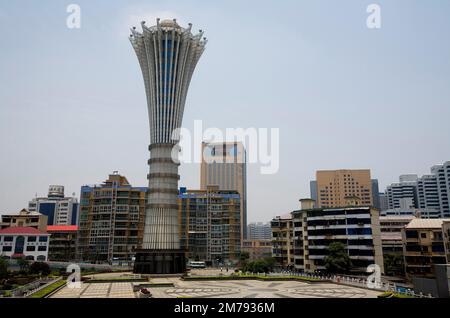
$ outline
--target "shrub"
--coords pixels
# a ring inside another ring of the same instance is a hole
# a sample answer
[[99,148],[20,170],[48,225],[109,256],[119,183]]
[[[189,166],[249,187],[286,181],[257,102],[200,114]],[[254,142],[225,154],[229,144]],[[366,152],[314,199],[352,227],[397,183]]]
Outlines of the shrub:
[[29,268],[29,272],[33,274],[39,274],[44,276],[48,276],[51,272],[50,268],[48,264],[44,262],[33,262]]

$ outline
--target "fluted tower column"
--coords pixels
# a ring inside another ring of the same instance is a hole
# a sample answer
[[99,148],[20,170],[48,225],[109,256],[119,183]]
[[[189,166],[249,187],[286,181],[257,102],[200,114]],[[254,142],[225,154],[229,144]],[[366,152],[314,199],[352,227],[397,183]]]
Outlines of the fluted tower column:
[[150,129],[150,153],[148,178],[149,182],[148,201],[145,216],[145,227],[142,248],[136,253],[135,272],[144,273],[175,273],[184,271],[184,251],[180,250],[177,197],[178,193],[178,165],[172,158],[172,150],[178,141],[172,132],[181,126],[187,92],[195,67],[204,50],[206,42],[201,29],[195,36],[191,31],[191,24],[186,28],[180,27],[175,20],[165,20],[161,22],[157,18],[157,25],[148,28],[142,21],[142,32],[137,32],[136,28],[132,28],[130,38],[131,43],[137,55],[144,79],[147,101]]

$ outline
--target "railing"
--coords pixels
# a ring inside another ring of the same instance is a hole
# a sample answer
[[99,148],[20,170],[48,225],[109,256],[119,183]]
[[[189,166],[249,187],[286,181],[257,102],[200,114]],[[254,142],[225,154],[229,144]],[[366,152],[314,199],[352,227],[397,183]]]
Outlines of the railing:
[[407,288],[399,288],[395,283],[385,282],[380,282],[379,286],[375,286],[375,288],[369,288],[367,278],[359,278],[346,276],[334,275],[322,275],[307,273],[284,270],[279,272],[274,272],[261,275],[266,275],[272,277],[295,276],[310,279],[315,279],[325,281],[330,281],[334,283],[339,284],[357,287],[366,289],[375,290],[382,292],[391,292],[402,295],[406,296],[422,298],[433,298],[432,294],[415,293],[415,291],[411,289]]
[[52,279],[47,283],[36,288],[28,291],[25,293],[23,297],[28,297],[37,292],[47,287],[52,284],[57,282],[63,279],[63,277],[59,277],[55,279]]
[[33,290],[39,287],[44,283],[47,284],[47,282],[55,280],[51,278],[42,278],[44,279],[39,279],[29,283],[23,286],[21,286],[15,289],[11,290],[11,293],[12,297],[24,297],[24,296],[28,291]]

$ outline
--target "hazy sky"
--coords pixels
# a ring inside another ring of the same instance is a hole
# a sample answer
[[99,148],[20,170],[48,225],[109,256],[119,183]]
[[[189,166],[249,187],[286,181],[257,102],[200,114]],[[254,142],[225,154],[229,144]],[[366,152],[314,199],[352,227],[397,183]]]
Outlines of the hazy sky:
[[[209,41],[192,79],[185,108],[183,126],[191,128],[195,119],[202,119],[204,127],[280,128],[280,169],[276,175],[260,175],[258,165],[248,166],[248,221],[267,221],[275,215],[285,214],[298,207],[298,199],[309,196],[309,182],[319,169],[370,168],[373,178],[379,179],[381,189],[405,173],[428,174],[430,166],[450,160],[450,0],[344,1],[241,1],[92,1],[18,1],[0,0],[0,213],[16,213],[36,195],[46,195],[49,183],[66,186],[66,194],[79,193],[81,185],[100,183],[116,169],[135,186],[146,186],[149,133],[144,86],[137,59],[127,38],[129,28],[144,19],[153,24],[155,17],[176,17],[183,26],[192,21],[194,30],[204,29]],[[199,188],[199,165],[181,165],[181,186]],[[366,8],[371,2],[381,5],[382,28],[376,30],[368,29]],[[81,5],[81,29],[66,28],[67,7],[71,2]]]

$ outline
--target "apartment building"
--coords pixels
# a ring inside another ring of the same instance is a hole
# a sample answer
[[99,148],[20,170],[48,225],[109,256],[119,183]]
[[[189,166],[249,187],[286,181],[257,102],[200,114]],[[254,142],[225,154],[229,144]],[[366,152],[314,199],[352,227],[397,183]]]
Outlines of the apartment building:
[[409,224],[411,220],[416,217],[412,215],[393,215],[391,216],[380,216],[380,224],[382,247],[383,255],[393,254],[403,256],[403,252],[402,229]]
[[286,269],[293,268],[294,262],[294,240],[293,223],[292,214],[287,215],[274,217],[271,222],[272,238],[272,256],[275,260],[278,266]]
[[379,211],[373,207],[365,206],[355,197],[348,197],[346,206],[333,208],[314,208],[314,201],[310,199],[301,199],[301,210],[293,211],[294,255],[295,269],[301,271],[312,272],[325,270],[325,259],[328,255],[328,246],[334,242],[341,242],[345,247],[353,266],[352,272],[366,272],[368,265],[375,264],[380,266],[382,273],[384,269],[379,218]]
[[142,244],[147,187],[132,187],[126,178],[115,172],[101,185],[81,186],[80,217],[77,250],[77,258],[84,261],[124,265],[131,264],[134,251]]
[[78,226],[74,225],[50,225],[47,227],[47,231],[50,235],[49,248],[48,259],[51,261],[59,261],[68,262],[76,260],[76,250],[77,240]]
[[242,252],[247,252],[249,255],[249,259],[251,260],[255,260],[267,258],[272,257],[272,240],[270,239],[255,239],[251,240],[244,240],[243,244],[242,245]]
[[447,264],[446,251],[446,246],[444,242],[443,224],[450,221],[450,219],[430,219],[414,218],[402,231],[403,250],[406,276],[410,278],[416,276],[433,278],[435,275],[435,269],[434,265],[439,264]]
[[186,250],[186,258],[193,260],[197,260],[204,261],[212,265],[236,263],[239,258],[241,250],[241,228],[240,205],[241,199],[240,194],[236,191],[219,190],[219,186],[207,186],[206,190],[189,190],[181,187],[178,199],[179,209],[180,239],[181,247]]
[[270,223],[256,222],[252,222],[254,223],[250,223],[247,227],[247,239],[250,240],[271,240],[271,227]]

